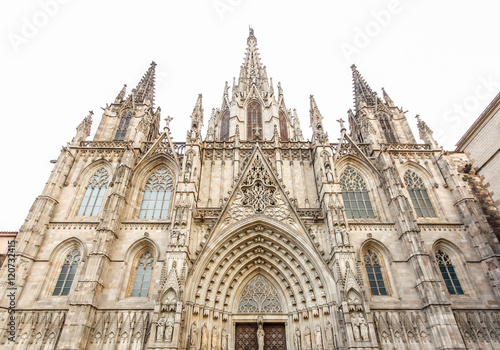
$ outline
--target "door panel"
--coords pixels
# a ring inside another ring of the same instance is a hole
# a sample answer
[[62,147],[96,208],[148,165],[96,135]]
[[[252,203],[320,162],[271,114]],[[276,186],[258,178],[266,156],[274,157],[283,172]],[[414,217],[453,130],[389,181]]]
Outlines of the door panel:
[[235,345],[236,350],[258,350],[257,335],[257,324],[236,324],[236,347]]

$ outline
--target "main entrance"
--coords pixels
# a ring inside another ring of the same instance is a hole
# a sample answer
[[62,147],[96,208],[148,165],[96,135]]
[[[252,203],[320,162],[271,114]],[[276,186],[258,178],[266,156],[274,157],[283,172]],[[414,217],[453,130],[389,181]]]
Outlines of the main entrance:
[[[258,350],[258,342],[257,333],[258,327],[256,323],[238,323],[236,326],[236,339],[235,350]],[[264,334],[264,350],[286,350],[286,342],[285,325],[281,323],[263,323]]]

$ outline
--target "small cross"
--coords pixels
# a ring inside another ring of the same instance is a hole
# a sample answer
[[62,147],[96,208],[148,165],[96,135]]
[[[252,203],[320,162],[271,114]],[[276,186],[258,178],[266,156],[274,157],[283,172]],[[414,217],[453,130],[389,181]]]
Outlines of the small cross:
[[345,121],[341,118],[339,120],[335,120],[340,123],[341,130],[344,129],[345,129],[344,124]]
[[166,117],[168,118],[163,119],[166,121],[166,125],[165,128],[169,128],[169,126],[170,122],[174,119],[172,117],[168,116]]

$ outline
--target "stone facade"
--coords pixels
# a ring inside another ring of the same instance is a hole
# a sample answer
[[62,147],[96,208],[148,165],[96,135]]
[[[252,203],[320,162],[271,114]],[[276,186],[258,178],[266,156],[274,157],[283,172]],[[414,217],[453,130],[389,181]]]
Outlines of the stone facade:
[[[238,81],[224,88],[222,107],[212,111],[206,137],[202,138],[203,111],[201,94],[195,104],[185,142],[173,142],[168,121],[163,132],[159,132],[160,108],[153,108],[155,63],[127,97],[125,86],[111,105],[107,105],[93,141],[85,141],[90,132],[92,113],[78,126],[76,136],[61,152],[42,194],[36,199],[17,238],[16,309],[15,342],[10,341],[10,328],[1,322],[0,345],[6,349],[188,349],[192,350],[275,349],[491,349],[500,347],[500,270],[498,242],[459,165],[469,162],[465,154],[444,152],[433,138],[431,130],[418,118],[421,143],[416,142],[404,113],[383,90],[383,100],[376,95],[353,66],[355,109],[348,112],[349,132],[340,118],[341,132],[338,143],[331,143],[322,122],[323,118],[312,95],[310,99],[311,141],[304,141],[297,112],[287,108],[280,83],[275,91],[259,58],[256,37],[251,30]],[[1,279],[1,320],[7,320],[7,275],[3,267]]]

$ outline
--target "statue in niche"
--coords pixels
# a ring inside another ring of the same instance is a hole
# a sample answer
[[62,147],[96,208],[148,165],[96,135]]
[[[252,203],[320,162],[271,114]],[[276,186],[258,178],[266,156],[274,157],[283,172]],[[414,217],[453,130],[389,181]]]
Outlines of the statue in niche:
[[221,350],[227,350],[228,348],[228,335],[225,329],[223,329],[221,335]]
[[212,333],[211,348],[213,350],[218,350],[218,335],[217,328],[215,325],[212,329]]
[[197,325],[194,321],[191,327],[190,340],[190,347],[191,349],[195,349],[196,347],[197,334],[198,330],[197,329]]
[[173,328],[174,330],[172,319],[169,319],[166,324],[165,335],[165,341],[167,342],[171,342],[172,340],[173,332]]
[[296,327],[295,330],[294,340],[295,350],[301,350],[301,333],[298,327]]
[[330,321],[327,321],[326,326],[325,332],[326,336],[326,340],[328,347],[329,348],[333,348],[334,343],[333,332],[333,327]]
[[305,328],[305,336],[306,350],[308,350],[312,349],[312,345],[311,334],[310,328],[307,326]]
[[327,161],[325,164],[325,169],[327,181],[329,183],[333,183],[334,181],[334,179],[333,172],[329,163]]
[[157,320],[156,335],[156,341],[159,342],[163,342],[165,325],[166,321],[164,316],[162,315],[158,321]]
[[175,229],[171,231],[171,245],[173,246],[177,246],[177,243],[179,234],[179,230]]
[[341,231],[342,235],[343,243],[344,246],[348,246],[350,245],[349,240],[349,233],[347,229],[345,228],[344,227]]
[[178,233],[178,245],[180,246],[184,246],[186,242],[187,230],[183,225],[183,228],[180,229]]
[[259,350],[264,350],[264,339],[265,333],[263,327],[262,321],[260,321],[258,325],[257,335],[258,349]]
[[342,235],[341,230],[337,227],[334,229],[336,242],[337,246],[342,246],[343,244]]
[[203,327],[202,325],[201,336],[201,349],[204,350],[208,350],[208,336],[209,338],[208,332],[207,323],[204,323]]
[[354,312],[351,317],[351,323],[354,337],[355,341],[361,341],[360,329],[359,327],[360,325],[359,320],[356,314]]
[[322,337],[321,328],[319,324],[317,325],[316,326],[316,348],[319,350],[321,350],[323,347]]
[[358,317],[359,326],[360,328],[360,332],[362,340],[367,341],[369,340],[368,329],[366,320],[363,315],[363,314],[360,313]]

